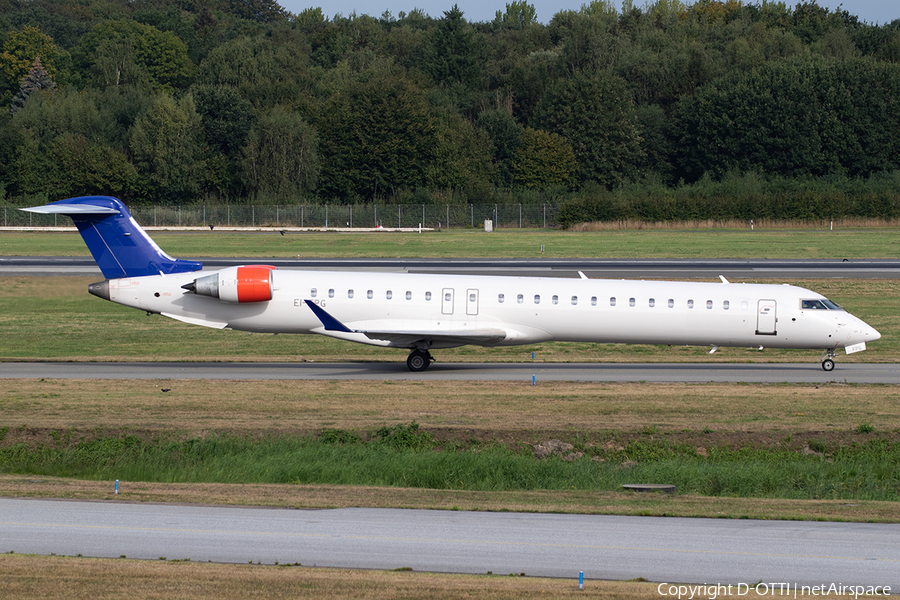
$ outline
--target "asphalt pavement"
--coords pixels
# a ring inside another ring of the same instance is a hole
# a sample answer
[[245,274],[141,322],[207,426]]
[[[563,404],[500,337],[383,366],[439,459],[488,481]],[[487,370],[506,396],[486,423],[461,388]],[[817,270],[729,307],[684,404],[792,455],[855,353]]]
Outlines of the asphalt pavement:
[[654,582],[735,585],[733,593],[759,584],[786,586],[889,586],[894,593],[900,589],[900,524],[840,523],[673,518],[354,508],[331,510],[304,510],[126,503],[128,483],[124,483],[121,502],[87,502],[0,498],[0,552],[115,557],[155,560],[166,558],[229,563],[300,564],[307,566],[377,569],[410,568],[417,571],[508,574],[570,578],[623,580],[641,577]]

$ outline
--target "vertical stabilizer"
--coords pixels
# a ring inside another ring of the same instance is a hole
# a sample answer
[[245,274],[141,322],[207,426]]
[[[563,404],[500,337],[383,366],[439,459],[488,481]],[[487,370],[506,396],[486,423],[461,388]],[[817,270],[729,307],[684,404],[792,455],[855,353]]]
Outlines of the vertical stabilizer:
[[105,196],[89,196],[63,200],[43,206],[21,209],[30,212],[49,214],[61,214],[71,217],[93,257],[106,279],[112,279],[197,271],[201,269],[203,263],[173,258],[164,252],[137,223],[122,202],[116,198]]

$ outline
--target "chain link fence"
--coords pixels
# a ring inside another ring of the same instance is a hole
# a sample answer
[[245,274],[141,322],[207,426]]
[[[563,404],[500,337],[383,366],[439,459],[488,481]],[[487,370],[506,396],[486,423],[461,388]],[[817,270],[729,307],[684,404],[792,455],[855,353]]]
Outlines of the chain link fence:
[[[396,228],[483,228],[485,220],[491,220],[494,228],[539,228],[556,227],[558,208],[555,204],[460,204],[314,205],[291,205],[285,206],[249,205],[134,206],[129,208],[136,221],[145,227],[260,227],[371,228],[375,227]],[[45,215],[20,211],[15,207],[8,206],[3,208],[3,227],[38,227],[71,226],[71,219],[58,215]]]

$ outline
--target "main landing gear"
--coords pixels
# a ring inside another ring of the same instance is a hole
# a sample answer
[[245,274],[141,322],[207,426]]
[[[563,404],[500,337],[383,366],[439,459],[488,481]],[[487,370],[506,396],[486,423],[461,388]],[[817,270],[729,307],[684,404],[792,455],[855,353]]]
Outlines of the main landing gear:
[[435,360],[427,350],[420,350],[416,349],[411,351],[407,359],[407,365],[410,370],[414,372],[424,371]]
[[836,353],[834,348],[824,351],[822,356],[820,360],[822,360],[822,368],[827,372],[833,371],[835,367],[834,357]]

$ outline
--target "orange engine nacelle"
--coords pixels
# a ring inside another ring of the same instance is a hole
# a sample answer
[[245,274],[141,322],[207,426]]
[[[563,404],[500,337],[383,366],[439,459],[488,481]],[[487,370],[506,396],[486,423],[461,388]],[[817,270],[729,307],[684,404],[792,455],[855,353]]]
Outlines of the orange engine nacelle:
[[229,303],[243,303],[264,302],[272,299],[274,288],[272,275],[275,267],[264,265],[251,265],[226,268],[212,274],[201,277],[181,287],[196,294],[210,296]]

